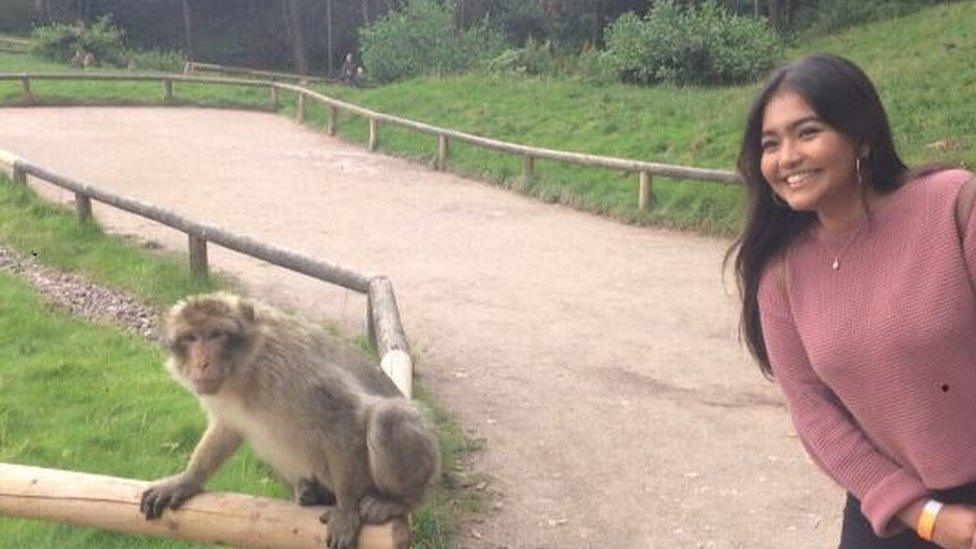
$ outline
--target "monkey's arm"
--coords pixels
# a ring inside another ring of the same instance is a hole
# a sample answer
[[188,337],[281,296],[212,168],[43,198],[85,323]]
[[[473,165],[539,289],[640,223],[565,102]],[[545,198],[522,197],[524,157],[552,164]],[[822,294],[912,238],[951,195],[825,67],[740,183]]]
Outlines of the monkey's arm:
[[222,463],[236,451],[242,440],[241,435],[216,419],[212,421],[194,451],[187,467],[183,472],[155,483],[143,493],[140,508],[148,520],[159,518],[166,508],[177,509],[187,500],[202,491],[204,485]]

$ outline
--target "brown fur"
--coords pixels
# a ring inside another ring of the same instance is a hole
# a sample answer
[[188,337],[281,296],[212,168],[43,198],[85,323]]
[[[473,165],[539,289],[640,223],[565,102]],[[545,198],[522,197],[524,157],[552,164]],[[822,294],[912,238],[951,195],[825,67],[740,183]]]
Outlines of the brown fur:
[[173,306],[166,320],[166,343],[171,353],[166,366],[171,375],[199,398],[211,421],[184,472],[156,483],[143,494],[142,511],[148,519],[158,518],[166,508],[175,509],[202,489],[205,482],[245,439],[294,489],[296,500],[305,504],[337,504],[323,519],[329,522],[329,546],[334,549],[354,547],[362,523],[378,523],[409,513],[421,500],[427,487],[437,476],[439,465],[438,444],[412,403],[403,397],[377,365],[337,343],[320,329],[253,302],[224,293],[192,297]]

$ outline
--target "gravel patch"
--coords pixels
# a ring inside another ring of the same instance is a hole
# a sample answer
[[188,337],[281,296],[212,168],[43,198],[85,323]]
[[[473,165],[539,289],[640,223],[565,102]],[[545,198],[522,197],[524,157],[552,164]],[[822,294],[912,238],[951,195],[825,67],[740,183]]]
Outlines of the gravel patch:
[[161,311],[143,303],[122,292],[95,284],[78,276],[66,273],[40,264],[32,257],[25,257],[0,244],[0,268],[23,278],[35,287],[48,303],[75,316],[94,321],[109,323],[153,341],[160,341],[160,325]]

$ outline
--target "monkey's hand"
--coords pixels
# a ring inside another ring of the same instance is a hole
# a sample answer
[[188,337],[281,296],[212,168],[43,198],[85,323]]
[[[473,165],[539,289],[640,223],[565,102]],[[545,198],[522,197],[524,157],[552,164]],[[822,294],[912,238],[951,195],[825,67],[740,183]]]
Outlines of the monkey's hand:
[[140,511],[145,515],[147,520],[160,518],[166,508],[177,510],[186,500],[203,491],[200,484],[184,480],[178,476],[177,477],[160,482],[149,487],[142,495],[140,506]]
[[361,520],[357,509],[341,509],[337,506],[320,516],[320,521],[328,524],[328,532],[327,543],[330,549],[353,549],[356,545],[361,524]]

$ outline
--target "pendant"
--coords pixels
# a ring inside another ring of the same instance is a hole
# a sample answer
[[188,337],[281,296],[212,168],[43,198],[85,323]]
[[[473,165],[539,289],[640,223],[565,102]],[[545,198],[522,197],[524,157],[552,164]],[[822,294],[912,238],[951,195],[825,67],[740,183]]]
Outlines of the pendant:
[[833,270],[838,270],[840,265],[839,264],[839,260],[836,256],[833,260],[832,267]]

